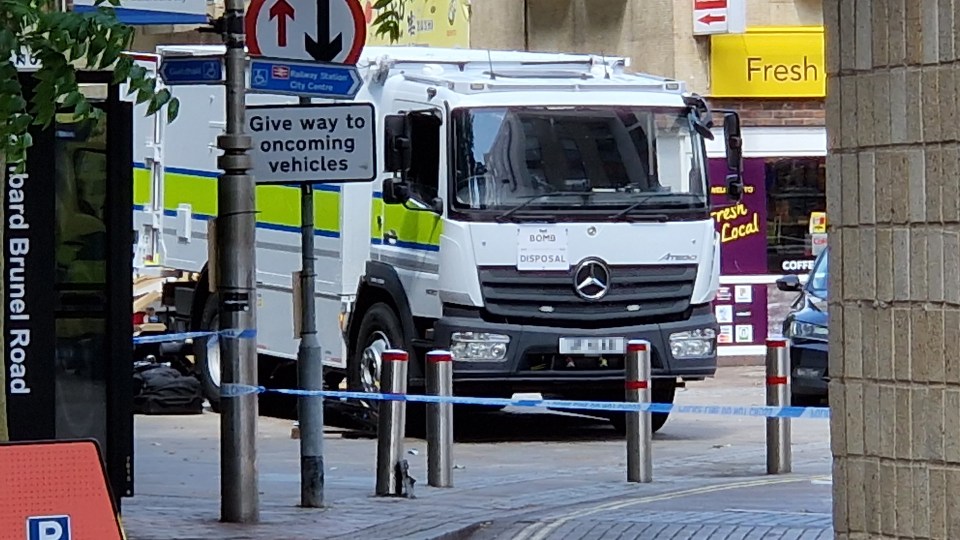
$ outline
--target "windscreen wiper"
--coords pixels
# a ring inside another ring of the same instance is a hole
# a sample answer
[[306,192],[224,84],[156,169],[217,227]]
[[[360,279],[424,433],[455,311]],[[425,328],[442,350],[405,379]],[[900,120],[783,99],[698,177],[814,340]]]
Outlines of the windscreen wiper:
[[[624,219],[631,213],[651,199],[657,197],[671,194],[655,193],[646,196],[635,202],[623,210],[610,217],[615,221]],[[665,221],[669,219],[667,215],[661,212],[656,212],[655,208],[652,212],[648,211],[643,214],[643,217],[649,220],[654,220]],[[685,206],[690,206],[685,203],[674,202],[662,205],[665,207],[678,207],[682,204]],[[674,196],[678,194],[672,194]]]
[[505,212],[504,214],[500,215],[495,218],[497,222],[503,222],[509,220],[510,216],[516,212],[526,207],[537,200],[552,196],[580,196],[586,198],[592,195],[592,192],[576,191],[554,191],[533,196],[527,200]]
[[[659,193],[655,193],[642,198],[630,205],[623,210],[611,216],[611,219],[615,221],[622,220],[632,212],[651,199],[663,195]],[[650,214],[648,213],[643,216],[650,219],[655,219],[659,221],[665,221],[669,218],[664,214]]]

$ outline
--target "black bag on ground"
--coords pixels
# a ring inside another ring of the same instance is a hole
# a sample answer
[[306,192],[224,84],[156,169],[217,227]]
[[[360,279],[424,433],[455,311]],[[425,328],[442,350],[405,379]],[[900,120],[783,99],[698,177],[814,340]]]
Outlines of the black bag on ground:
[[203,400],[200,382],[195,377],[182,375],[178,370],[168,366],[153,364],[139,371],[134,374],[134,412],[138,414],[202,414]]

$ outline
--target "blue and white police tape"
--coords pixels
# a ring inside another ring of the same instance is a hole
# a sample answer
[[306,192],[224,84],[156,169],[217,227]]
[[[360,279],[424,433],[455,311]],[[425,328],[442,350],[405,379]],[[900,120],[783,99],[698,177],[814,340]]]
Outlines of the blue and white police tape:
[[257,334],[256,330],[227,329],[219,331],[202,331],[179,333],[138,336],[133,338],[133,345],[146,344],[151,344],[175,342],[208,337],[221,337],[237,339],[250,339],[255,338]]
[[221,387],[221,397],[235,397],[243,395],[265,393],[275,393],[296,396],[324,397],[334,399],[353,399],[371,401],[401,401],[423,403],[450,403],[454,404],[499,407],[512,406],[574,411],[600,411],[669,413],[777,418],[830,419],[830,409],[825,407],[732,406],[720,405],[681,405],[661,403],[639,403],[569,400],[490,398],[458,396],[439,396],[404,394],[390,394],[326,390],[322,391],[314,391],[287,389],[270,389],[260,386],[228,384]]

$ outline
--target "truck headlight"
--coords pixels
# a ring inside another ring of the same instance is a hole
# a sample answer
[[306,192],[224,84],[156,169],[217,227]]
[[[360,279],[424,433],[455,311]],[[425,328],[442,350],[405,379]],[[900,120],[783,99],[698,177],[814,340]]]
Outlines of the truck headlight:
[[714,330],[709,328],[674,333],[669,336],[671,353],[675,359],[687,359],[708,357],[714,354],[716,339],[716,334]]
[[482,362],[497,362],[504,361],[510,339],[509,336],[482,332],[454,332],[451,337],[450,351],[455,361]]
[[793,320],[787,327],[787,337],[792,339],[794,338],[815,340],[824,341],[828,341],[828,328],[825,326]]

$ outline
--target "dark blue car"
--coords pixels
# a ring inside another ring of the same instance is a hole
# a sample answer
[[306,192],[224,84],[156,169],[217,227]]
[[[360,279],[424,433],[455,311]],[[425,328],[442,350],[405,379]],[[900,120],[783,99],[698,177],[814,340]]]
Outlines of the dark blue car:
[[792,401],[793,406],[816,406],[824,404],[828,396],[828,331],[827,286],[829,274],[828,259],[828,249],[824,249],[816,260],[804,286],[796,275],[785,276],[777,281],[778,290],[800,293],[793,310],[786,318],[783,324],[783,336],[789,340],[791,349]]

